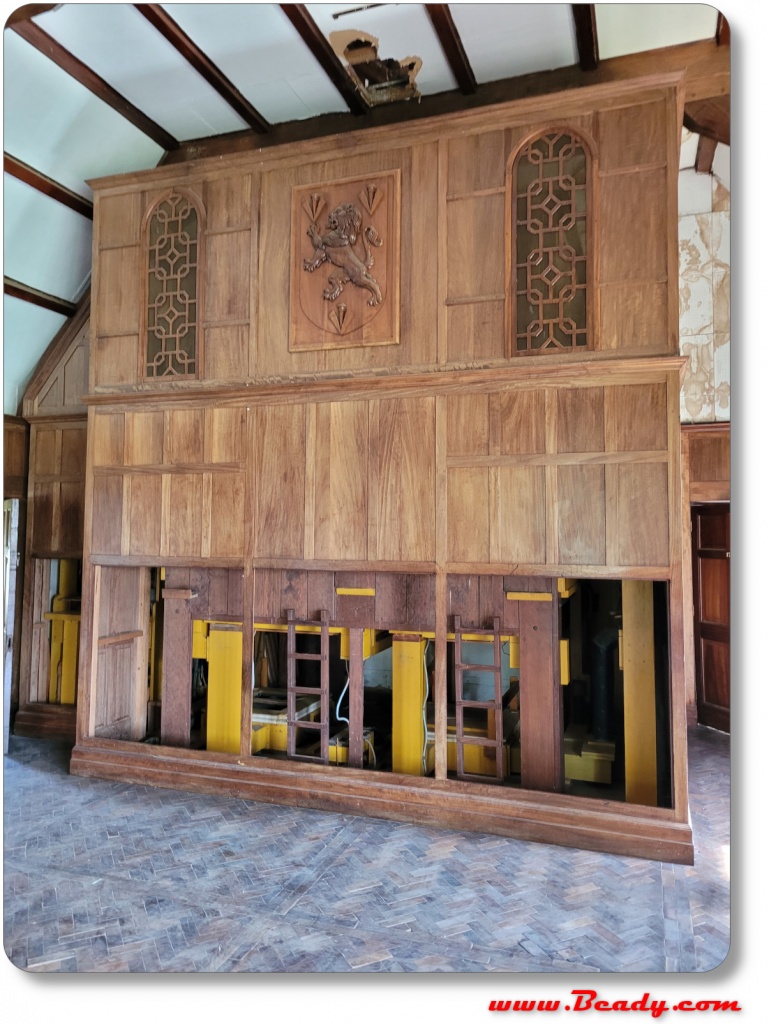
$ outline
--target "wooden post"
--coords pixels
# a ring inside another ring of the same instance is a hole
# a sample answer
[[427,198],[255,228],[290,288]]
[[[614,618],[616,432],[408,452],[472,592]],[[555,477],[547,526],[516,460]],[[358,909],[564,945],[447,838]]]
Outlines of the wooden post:
[[520,629],[520,670],[521,690],[520,707],[521,771],[522,786],[527,789],[558,792],[562,790],[564,778],[562,693],[560,683],[558,609],[556,584],[554,580],[551,600],[520,600],[519,605]]
[[160,739],[162,745],[181,747],[190,747],[192,650],[192,619],[189,602],[185,595],[190,585],[190,571],[168,568],[164,588],[164,610],[162,643],[163,663]]
[[349,665],[349,747],[348,762],[351,767],[363,768],[363,713],[364,709],[363,644],[364,629],[360,628],[350,628],[349,633],[350,656]]
[[657,783],[653,596],[653,583],[649,581],[622,580],[623,661],[625,741],[625,785],[627,803],[657,806]]

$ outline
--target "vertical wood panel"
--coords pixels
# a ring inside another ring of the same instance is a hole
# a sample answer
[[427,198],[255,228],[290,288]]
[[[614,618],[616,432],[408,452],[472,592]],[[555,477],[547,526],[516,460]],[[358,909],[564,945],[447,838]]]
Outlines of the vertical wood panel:
[[130,555],[149,555],[156,556],[160,554],[161,513],[162,505],[162,483],[160,475],[136,474],[132,477],[129,533],[130,534],[129,551]]
[[559,390],[558,399],[557,449],[559,453],[582,452],[599,452],[605,450],[604,427],[604,388],[576,388]]
[[506,391],[490,400],[498,409],[499,434],[497,443],[499,453],[508,455],[519,454],[537,454],[546,452],[546,423],[545,400],[546,392],[542,390]]
[[163,457],[164,417],[162,412],[129,412],[125,414],[125,464],[129,466],[152,465],[162,465]]
[[380,461],[378,469],[379,492],[378,497],[378,557],[382,560],[432,560],[435,556],[435,525],[434,520],[435,494],[435,400],[430,398],[379,402],[379,445]]
[[447,437],[446,448],[448,456],[473,455],[489,455],[489,403],[497,397],[484,394],[467,394],[447,396]]
[[164,464],[169,465],[189,465],[202,463],[204,455],[204,432],[205,414],[203,409],[174,409],[165,411],[164,432]]
[[253,409],[256,450],[253,456],[255,468],[255,552],[258,557],[300,557],[303,550],[305,507],[304,492],[305,460],[305,406],[270,406]]
[[121,542],[123,489],[122,475],[106,475],[93,478],[93,504],[91,550],[95,553],[106,555],[120,554]]
[[612,421],[612,428],[617,451],[661,451],[667,449],[667,409],[666,384],[653,384],[628,385],[606,388],[606,401]]
[[664,464],[622,465],[618,467],[618,518],[620,525],[618,552],[620,565],[668,565],[670,561],[668,533],[668,467]]
[[196,558],[200,557],[202,538],[202,474],[179,474],[170,475],[169,511],[170,523],[168,554],[173,557],[186,556]]
[[489,500],[489,472],[487,468],[448,469],[447,516],[448,562],[489,562],[490,517]]
[[243,555],[245,539],[245,480],[241,473],[211,473],[210,539],[210,554],[211,558],[222,557],[238,557]]
[[557,474],[558,508],[558,561],[565,564],[604,565],[606,560],[606,492],[603,466],[575,465],[558,467]]
[[331,403],[316,406],[315,534],[315,557],[333,559],[365,559],[367,554],[367,504],[368,444],[368,409],[366,401],[365,402]]
[[[165,597],[163,612],[163,670],[160,733],[161,745],[188,747],[190,743],[192,654],[192,619],[189,600]],[[178,568],[167,568],[165,588],[182,590],[190,588],[190,570]]]
[[563,787],[563,714],[559,670],[559,647],[557,598],[551,602],[519,601],[520,635],[520,677],[521,697],[520,704],[521,776],[522,786],[527,789],[560,792]]
[[498,471],[499,487],[498,523],[500,560],[504,562],[540,564],[546,562],[546,475],[544,467],[500,467]]

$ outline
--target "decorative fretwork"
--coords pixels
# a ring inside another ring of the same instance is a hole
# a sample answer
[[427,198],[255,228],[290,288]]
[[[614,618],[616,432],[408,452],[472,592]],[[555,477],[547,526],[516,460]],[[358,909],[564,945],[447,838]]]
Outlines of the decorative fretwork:
[[570,131],[554,130],[543,133],[527,143],[516,158],[513,171],[512,192],[514,227],[514,291],[515,295],[514,348],[517,353],[568,350],[588,347],[588,277],[589,159],[583,142]]
[[200,321],[198,272],[200,241],[200,219],[195,203],[185,195],[176,193],[159,201],[150,215],[147,233],[147,284],[145,377],[150,378],[185,376],[196,376],[198,367],[198,326]]

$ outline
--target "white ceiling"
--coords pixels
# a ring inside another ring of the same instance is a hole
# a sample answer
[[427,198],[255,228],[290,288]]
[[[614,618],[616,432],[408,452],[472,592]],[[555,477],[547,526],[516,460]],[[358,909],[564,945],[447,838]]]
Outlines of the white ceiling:
[[[156,166],[164,152],[159,146],[11,30],[4,31],[4,150],[83,196],[91,197],[87,179]],[[34,19],[37,24],[142,111],[181,141],[244,130],[243,121],[132,5],[119,3],[65,4]],[[184,3],[165,5],[169,14],[271,124],[347,110],[346,104],[277,3]],[[450,9],[478,83],[576,64],[578,58],[570,5],[557,3],[523,4],[450,4]],[[4,274],[63,299],[76,301],[87,286],[90,267],[91,221],[5,174]],[[423,95],[456,89],[455,80],[422,4],[384,4],[346,14],[359,4],[308,4],[311,15],[325,36],[338,29],[361,29],[379,38],[379,58],[420,56],[424,63],[416,82]],[[595,5],[601,59],[714,36],[717,11],[705,4],[617,4]],[[36,363],[65,318],[14,298],[4,298],[4,409],[12,414]]]

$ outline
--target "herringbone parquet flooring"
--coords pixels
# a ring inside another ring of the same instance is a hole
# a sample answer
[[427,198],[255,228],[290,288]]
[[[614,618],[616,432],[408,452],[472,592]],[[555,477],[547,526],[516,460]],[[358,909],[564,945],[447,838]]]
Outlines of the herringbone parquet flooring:
[[690,734],[691,800],[697,863],[686,867],[473,834],[71,777],[66,745],[14,737],[5,764],[5,949],[12,963],[33,972],[570,972],[707,971],[723,961],[729,946],[729,737],[699,728]]

